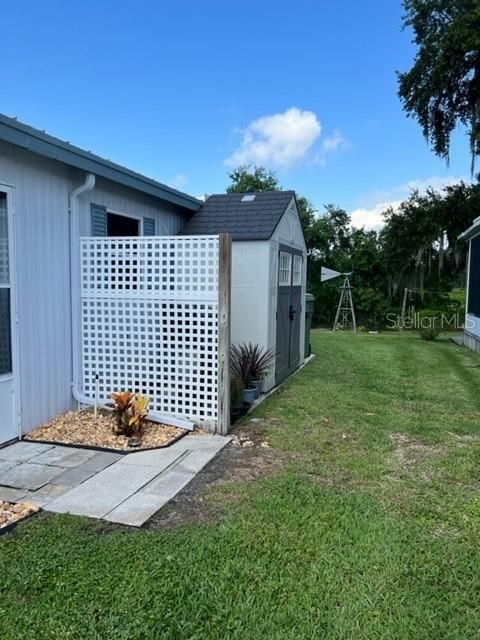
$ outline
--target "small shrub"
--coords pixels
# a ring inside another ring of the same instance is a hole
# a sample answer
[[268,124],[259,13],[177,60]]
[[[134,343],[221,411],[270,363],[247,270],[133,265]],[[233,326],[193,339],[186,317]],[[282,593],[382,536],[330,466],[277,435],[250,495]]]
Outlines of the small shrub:
[[117,435],[123,435],[127,437],[137,436],[141,435],[144,422],[148,414],[148,406],[149,400],[148,396],[137,395],[129,391],[113,392],[110,396],[113,402],[106,405],[113,408],[113,413],[117,422],[113,432]]
[[431,341],[435,340],[438,336],[442,327],[442,312],[435,310],[424,310],[418,313],[419,321],[419,325],[418,329],[420,337],[424,340]]
[[131,414],[129,418],[129,427],[131,431],[131,435],[141,435],[142,433],[145,420],[148,415],[149,396],[141,395],[136,396],[131,405]]
[[434,327],[432,326],[433,327],[424,328],[420,329],[419,332],[420,337],[424,340],[431,341],[435,340],[439,335],[440,332]]

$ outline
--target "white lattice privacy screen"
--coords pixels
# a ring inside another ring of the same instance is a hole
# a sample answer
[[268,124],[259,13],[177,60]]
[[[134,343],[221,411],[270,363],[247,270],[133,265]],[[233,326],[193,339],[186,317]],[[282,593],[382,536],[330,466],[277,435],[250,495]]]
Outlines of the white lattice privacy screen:
[[218,315],[218,236],[194,237],[145,237],[81,238],[82,365],[84,394],[93,400],[95,396],[95,375],[99,375],[99,399],[106,400],[112,391],[129,389],[149,396],[151,410],[171,416],[188,418],[193,420],[213,422],[217,421]]

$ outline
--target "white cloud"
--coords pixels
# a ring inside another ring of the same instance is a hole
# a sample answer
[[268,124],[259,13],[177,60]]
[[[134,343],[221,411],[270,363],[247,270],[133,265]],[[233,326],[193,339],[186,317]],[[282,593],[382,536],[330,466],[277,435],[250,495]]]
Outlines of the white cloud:
[[440,190],[447,186],[456,184],[462,180],[468,182],[469,180],[464,177],[445,177],[434,176],[424,179],[416,179],[394,186],[387,190],[376,190],[365,196],[361,199],[359,207],[351,211],[350,214],[353,227],[378,230],[382,228],[384,224],[382,213],[390,207],[397,210],[402,201],[408,197],[412,191],[416,189],[422,194],[430,187],[436,190]]
[[465,182],[469,182],[469,179],[464,177],[443,177],[433,176],[429,178],[413,180],[407,182],[396,188],[407,190],[410,192],[416,189],[421,193],[425,193],[428,188],[430,187],[436,190],[440,190],[448,186],[456,184],[463,180]]
[[327,154],[345,149],[351,146],[351,144],[343,135],[339,130],[334,130],[333,134],[325,138],[322,142],[320,152],[314,157],[314,162],[322,165],[323,166],[326,164]]
[[364,228],[367,230],[380,230],[384,224],[383,213],[389,208],[398,209],[398,208],[402,201],[398,200],[399,201],[388,201],[380,203],[370,208],[358,208],[350,212],[352,227],[359,228]]
[[305,159],[308,153],[321,134],[322,126],[315,112],[291,108],[282,113],[264,116],[252,121],[242,133],[243,138],[239,147],[225,160],[225,164],[232,166],[251,163],[278,168],[287,168],[300,161]]
[[422,195],[430,186],[436,190],[440,190],[447,186],[456,184],[462,180],[468,182],[468,178],[450,176],[446,177],[432,176],[425,179],[413,179],[385,190],[375,190],[360,199],[360,206],[365,207],[375,206],[381,202],[407,198],[413,190],[417,189]]
[[170,180],[168,184],[172,187],[178,189],[184,188],[188,181],[185,175],[183,174],[179,174]]

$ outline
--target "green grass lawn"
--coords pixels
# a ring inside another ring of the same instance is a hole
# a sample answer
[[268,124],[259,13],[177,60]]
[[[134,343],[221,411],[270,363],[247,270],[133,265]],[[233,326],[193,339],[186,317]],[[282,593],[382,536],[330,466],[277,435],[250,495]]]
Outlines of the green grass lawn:
[[253,640],[353,639],[436,640],[480,638],[480,358],[442,339],[430,344],[412,335],[348,335],[314,332],[313,343],[317,358],[256,410],[255,418],[265,418],[263,434],[284,464],[261,479],[245,483],[233,482],[208,493],[204,499],[223,504],[225,516],[214,522],[165,530],[130,530],[101,526],[85,519],[65,516],[35,517],[0,539],[0,638],[144,639]]

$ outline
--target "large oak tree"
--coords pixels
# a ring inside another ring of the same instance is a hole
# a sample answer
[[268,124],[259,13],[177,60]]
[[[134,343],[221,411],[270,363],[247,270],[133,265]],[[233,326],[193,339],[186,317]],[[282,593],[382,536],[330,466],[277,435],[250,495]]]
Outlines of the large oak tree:
[[480,0],[404,0],[404,27],[413,29],[414,41],[418,48],[412,68],[408,71],[398,75],[400,97],[407,114],[418,119],[425,136],[437,155],[448,160],[452,133],[458,124],[464,125],[468,131],[472,157],[472,174],[476,155],[480,155]]

